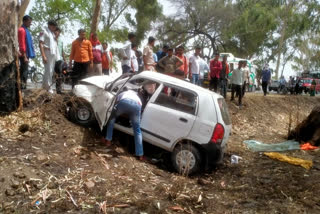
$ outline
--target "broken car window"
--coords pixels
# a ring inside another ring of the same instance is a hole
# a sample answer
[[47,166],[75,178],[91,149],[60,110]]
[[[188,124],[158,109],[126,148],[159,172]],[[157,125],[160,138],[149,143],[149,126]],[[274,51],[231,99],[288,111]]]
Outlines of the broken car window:
[[187,113],[192,114],[194,115],[195,113],[197,102],[197,96],[194,94],[188,91],[173,87],[165,86],[155,101],[155,105],[156,104]]

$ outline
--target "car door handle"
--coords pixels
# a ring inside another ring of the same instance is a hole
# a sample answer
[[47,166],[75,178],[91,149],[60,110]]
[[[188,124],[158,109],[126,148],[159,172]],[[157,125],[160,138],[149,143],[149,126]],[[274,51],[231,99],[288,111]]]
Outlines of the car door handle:
[[189,121],[187,119],[183,118],[179,118],[180,121],[187,123]]

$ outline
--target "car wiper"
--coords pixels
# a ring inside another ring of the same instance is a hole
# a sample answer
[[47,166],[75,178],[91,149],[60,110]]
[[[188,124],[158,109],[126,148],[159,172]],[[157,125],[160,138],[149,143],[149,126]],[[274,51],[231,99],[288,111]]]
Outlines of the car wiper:
[[123,74],[110,83],[105,86],[105,90],[108,91],[110,91],[115,83],[118,81],[128,77],[130,78],[136,74],[134,73],[126,73],[124,74]]

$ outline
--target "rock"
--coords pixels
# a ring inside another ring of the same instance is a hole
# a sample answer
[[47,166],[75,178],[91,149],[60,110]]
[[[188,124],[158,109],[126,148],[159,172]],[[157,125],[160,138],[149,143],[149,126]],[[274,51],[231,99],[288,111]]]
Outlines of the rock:
[[39,184],[34,184],[33,186],[38,189],[40,189],[44,186],[42,184],[38,183]]
[[203,185],[208,185],[210,182],[209,181],[202,178],[200,178],[197,180],[198,184]]
[[85,184],[86,188],[90,189],[94,187],[95,185],[96,184],[92,181],[89,181],[85,182]]
[[16,172],[12,175],[15,177],[21,179],[26,178],[26,175],[24,173],[20,172]]
[[57,189],[58,188],[58,184],[54,182],[51,182],[48,184],[48,188],[51,189]]
[[119,147],[118,146],[115,150],[116,152],[120,154],[124,154],[125,152],[125,150],[123,148]]
[[27,124],[23,124],[19,127],[18,131],[19,129],[19,132],[24,133],[30,130],[30,126]]
[[47,160],[47,156],[41,153],[40,154],[36,154],[38,155],[36,156],[38,161],[43,161]]
[[4,202],[3,204],[3,208],[4,210],[8,210],[12,208],[13,203],[9,202]]
[[20,183],[19,181],[12,179],[11,180],[11,187],[15,188],[16,189],[19,187]]
[[87,154],[83,154],[85,155],[80,156],[80,159],[84,160],[88,159],[88,155]]
[[4,157],[0,157],[0,163],[6,160],[6,158]]
[[[15,194],[14,190],[10,189],[6,189],[5,194],[8,196],[14,196]],[[4,207],[5,207],[5,206],[4,205]]]
[[0,182],[4,182],[5,180],[5,178],[3,176],[1,179],[0,177]]

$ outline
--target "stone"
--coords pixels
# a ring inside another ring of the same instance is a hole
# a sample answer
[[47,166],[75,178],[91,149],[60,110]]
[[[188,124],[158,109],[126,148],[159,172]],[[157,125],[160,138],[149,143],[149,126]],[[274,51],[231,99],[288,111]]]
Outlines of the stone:
[[26,178],[26,175],[24,173],[20,172],[16,172],[12,175],[17,178],[22,179]]
[[[6,189],[5,194],[8,196],[14,196],[15,194],[14,190],[10,189]],[[5,207],[5,206],[4,205],[4,207]]]
[[43,154],[41,154],[41,153],[37,155],[37,160],[39,161],[43,161],[47,160],[47,156]]
[[3,209],[6,210],[11,209],[13,204],[14,203],[8,202],[4,202],[3,205]]
[[11,187],[15,188],[16,189],[19,187],[20,183],[19,181],[12,179],[11,180]]
[[84,160],[88,159],[88,155],[87,154],[83,154],[85,155],[80,156],[80,159]]
[[5,178],[3,176],[1,179],[0,177],[0,182],[2,182],[2,184],[5,180]]
[[94,187],[95,185],[96,184],[92,181],[89,181],[85,182],[85,184],[86,188],[90,189]]
[[48,184],[48,188],[51,189],[57,189],[58,188],[58,184],[54,182],[51,182]]

